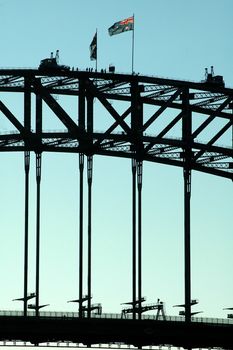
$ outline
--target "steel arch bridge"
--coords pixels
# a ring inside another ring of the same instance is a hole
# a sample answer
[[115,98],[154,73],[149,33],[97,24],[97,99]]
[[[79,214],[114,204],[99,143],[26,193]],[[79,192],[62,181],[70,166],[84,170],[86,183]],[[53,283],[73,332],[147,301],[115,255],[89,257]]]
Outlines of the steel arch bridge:
[[[24,152],[25,158],[25,228],[24,295],[24,317],[28,316],[27,308],[28,300],[28,211],[30,152],[36,152],[36,168],[37,190],[36,268],[35,315],[39,318],[40,300],[40,197],[41,159],[43,152],[79,153],[80,186],[79,241],[79,300],[79,322],[83,320],[84,310],[90,322],[92,308],[91,301],[91,224],[92,160],[94,155],[101,155],[128,158],[132,159],[132,302],[132,317],[135,325],[142,321],[142,266],[141,248],[142,230],[141,223],[143,162],[147,161],[181,167],[184,175],[184,230],[185,252],[185,327],[189,327],[192,319],[190,244],[190,214],[191,174],[193,170],[233,180],[233,90],[213,82],[192,82],[137,75],[118,74],[109,72],[94,72],[89,69],[85,71],[73,70],[65,72],[57,70],[44,73],[38,70],[28,69],[0,70],[0,115],[13,127],[6,132],[0,129],[0,152]],[[83,298],[83,173],[85,156],[87,157],[88,179],[88,296]],[[20,95],[23,103],[23,116],[15,115],[3,97],[8,93]],[[72,96],[76,102],[76,114],[73,118],[56,96]],[[45,106],[52,112],[54,117],[62,126],[62,130],[45,130],[46,119]],[[213,346],[231,344],[232,338],[228,343],[220,342],[208,342],[202,334],[199,342],[185,340],[184,346],[204,345]],[[99,115],[95,110],[97,102],[108,115],[106,125],[101,123]],[[147,344],[143,337],[136,345],[152,345],[152,340]],[[88,303],[87,307],[83,306],[84,298]],[[182,346],[182,341],[173,342]],[[4,334],[0,334],[0,338],[4,340]]]

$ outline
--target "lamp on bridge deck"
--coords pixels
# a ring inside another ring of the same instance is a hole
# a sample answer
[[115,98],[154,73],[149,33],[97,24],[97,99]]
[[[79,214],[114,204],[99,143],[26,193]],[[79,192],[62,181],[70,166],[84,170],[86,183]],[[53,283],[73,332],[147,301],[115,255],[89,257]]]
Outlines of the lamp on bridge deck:
[[[199,302],[199,300],[197,299],[191,299],[190,305],[193,306],[198,304]],[[195,312],[191,312],[191,316],[193,316],[197,314],[204,312],[202,311],[197,311]],[[179,315],[181,316],[185,316],[185,312],[186,311],[182,310],[180,312],[179,310]],[[185,304],[179,304],[177,305],[172,306],[174,307],[184,307],[185,309]]]
[[[31,293],[27,295],[26,299],[27,301],[35,297],[37,295],[35,293]],[[21,298],[13,299],[13,301],[25,301],[25,298],[23,297]]]
[[38,310],[44,307],[51,305],[49,304],[39,305],[37,308],[36,304],[29,304],[28,307],[28,309],[33,309],[31,310],[40,311]]
[[76,299],[68,301],[67,300],[68,303],[73,302],[79,303],[81,300],[81,304],[82,303],[91,299],[92,299],[92,296],[89,297],[88,295],[84,295],[81,299]]
[[84,302],[89,301],[93,298],[91,297],[93,296],[85,295],[81,298],[83,299],[76,299],[68,301],[67,301],[68,303],[72,302],[79,303],[81,302],[82,306],[81,307],[83,315],[86,311],[88,316],[89,316],[91,311],[97,310],[97,314],[100,315],[102,314],[102,305],[100,303],[96,304],[92,304],[89,306],[83,305]]
[[[227,318],[233,318],[233,314],[227,314]],[[225,308],[222,310],[233,310],[233,307],[229,307],[231,308]]]

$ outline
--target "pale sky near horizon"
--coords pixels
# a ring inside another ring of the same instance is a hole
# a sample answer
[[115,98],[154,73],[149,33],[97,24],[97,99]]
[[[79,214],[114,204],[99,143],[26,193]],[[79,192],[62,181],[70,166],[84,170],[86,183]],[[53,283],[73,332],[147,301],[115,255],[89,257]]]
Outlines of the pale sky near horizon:
[[[216,74],[223,75],[227,87],[233,88],[233,47],[232,42],[233,24],[232,20],[233,4],[232,0],[176,0],[119,0],[114,2],[87,0],[0,0],[1,56],[0,67],[37,67],[41,59],[49,56],[51,51],[60,50],[60,63],[85,69],[96,64],[89,59],[89,46],[97,27],[98,33],[98,68],[106,68],[111,64],[116,65],[116,72],[131,72],[131,32],[109,37],[107,29],[115,22],[135,14],[135,71],[141,74],[197,81],[203,80],[205,67],[214,66]],[[93,200],[93,302],[103,304],[103,312],[121,313],[121,303],[131,300],[131,162],[127,160],[95,156],[94,161]],[[41,255],[41,303],[51,305],[44,310],[75,310],[77,306],[66,302],[78,297],[78,205],[79,189],[78,156],[65,154],[43,154],[42,165]],[[159,298],[165,302],[167,315],[178,315],[178,310],[172,306],[184,302],[183,241],[183,178],[182,169],[158,164],[145,163],[143,175],[143,291],[148,303],[154,302]],[[203,317],[227,317],[223,307],[233,307],[232,253],[233,241],[232,214],[232,182],[226,179],[193,171],[192,176],[191,222],[192,246],[192,297],[199,299],[200,304],[194,308],[203,312]],[[2,167],[0,175],[1,200],[0,243],[2,248],[0,277],[2,286],[0,294],[0,310],[21,310],[23,305],[11,300],[23,295],[24,182],[23,153],[0,153]],[[30,254],[29,291],[33,293],[35,286],[35,156],[31,155],[30,237]],[[22,114],[22,97],[1,93],[0,99],[5,100],[17,116]],[[9,125],[0,114],[0,133],[9,131]],[[96,124],[101,129],[101,110],[96,106]],[[53,123],[48,111],[47,127],[56,129],[60,126]],[[59,102],[73,111],[68,99],[59,97]]]

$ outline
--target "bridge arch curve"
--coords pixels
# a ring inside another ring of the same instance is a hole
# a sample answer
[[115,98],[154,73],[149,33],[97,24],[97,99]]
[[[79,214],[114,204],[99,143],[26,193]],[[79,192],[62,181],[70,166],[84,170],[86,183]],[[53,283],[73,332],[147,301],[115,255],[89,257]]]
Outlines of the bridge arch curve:
[[[61,152],[82,153],[88,155],[98,154],[108,156],[132,158],[181,167],[188,163],[190,169],[228,178],[233,179],[232,145],[233,113],[233,90],[214,83],[183,81],[153,77],[102,72],[85,71],[51,72],[44,74],[37,70],[0,70],[0,112],[12,126],[10,133],[0,132],[0,152],[12,151]],[[4,101],[4,93],[23,93],[24,118],[15,115]],[[47,105],[62,126],[62,130],[44,130],[43,127],[46,116],[43,111],[43,105]],[[75,100],[77,109],[75,118],[70,115],[55,96],[72,96]],[[101,126],[101,116],[97,114],[106,113],[108,120],[105,126]],[[101,106],[101,112],[96,112],[96,106]],[[33,95],[36,101],[33,106]],[[31,112],[34,105],[34,113]]]

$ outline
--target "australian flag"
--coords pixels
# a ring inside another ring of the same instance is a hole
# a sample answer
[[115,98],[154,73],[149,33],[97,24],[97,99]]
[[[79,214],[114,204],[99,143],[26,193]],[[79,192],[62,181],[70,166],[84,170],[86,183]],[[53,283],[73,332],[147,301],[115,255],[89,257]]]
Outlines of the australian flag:
[[114,35],[119,34],[126,31],[134,30],[134,16],[130,17],[121,21],[114,23],[108,30],[108,32],[110,36]]
[[97,60],[97,32],[96,32],[90,45],[90,59],[93,60]]

